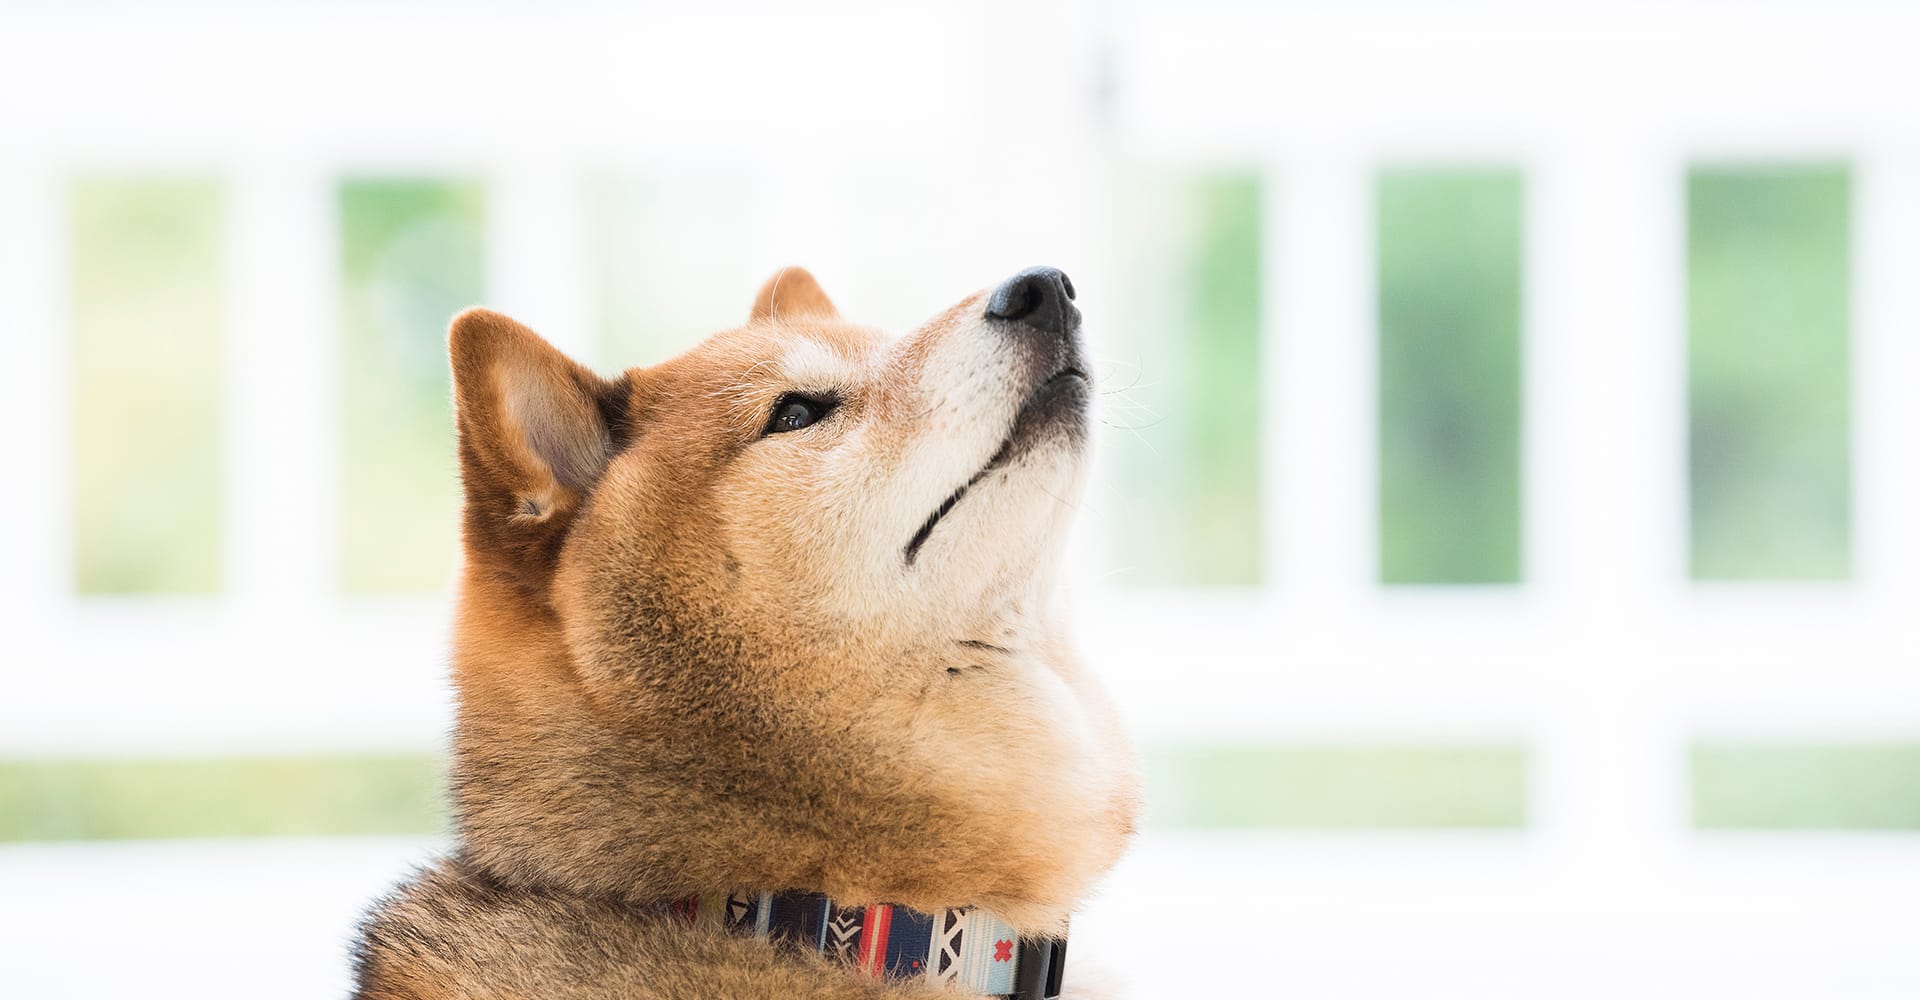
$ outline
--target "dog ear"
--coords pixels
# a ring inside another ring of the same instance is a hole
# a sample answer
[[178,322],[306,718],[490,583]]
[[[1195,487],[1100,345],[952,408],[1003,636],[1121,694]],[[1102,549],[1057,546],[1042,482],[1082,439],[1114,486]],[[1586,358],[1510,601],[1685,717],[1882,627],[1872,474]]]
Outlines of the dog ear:
[[758,294],[750,317],[751,321],[808,317],[827,319],[838,318],[839,313],[813,276],[802,267],[787,267],[776,273],[763,285]]
[[469,545],[510,555],[529,542],[565,520],[603,472],[622,436],[627,387],[626,380],[606,381],[570,359],[530,329],[501,314],[476,307],[455,317],[448,333]]

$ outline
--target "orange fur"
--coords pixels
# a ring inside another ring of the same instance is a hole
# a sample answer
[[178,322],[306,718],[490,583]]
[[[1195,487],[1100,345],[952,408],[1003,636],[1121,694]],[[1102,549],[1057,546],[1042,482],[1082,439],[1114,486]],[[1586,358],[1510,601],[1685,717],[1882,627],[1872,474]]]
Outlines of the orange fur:
[[[998,467],[1041,384],[1072,345],[1037,348],[982,319],[976,294],[899,342],[845,321],[806,271],[787,268],[761,289],[748,325],[718,334],[684,356],[608,380],[589,373],[511,319],[478,309],[461,314],[450,331],[466,509],[453,669],[460,700],[452,769],[459,851],[405,885],[370,917],[361,949],[362,997],[922,996],[925,986],[877,984],[835,966],[759,954],[765,943],[703,939],[649,914],[657,900],[729,889],[820,891],[847,905],[988,906],[1028,934],[1055,931],[1122,850],[1133,829],[1137,797],[1130,759],[1110,704],[1071,650],[1051,599],[1052,561],[1079,476],[1085,437],[1085,387],[1039,420]],[[764,436],[773,406],[791,391],[838,401],[818,425]],[[960,484],[968,485],[915,561],[901,558],[901,545]]]

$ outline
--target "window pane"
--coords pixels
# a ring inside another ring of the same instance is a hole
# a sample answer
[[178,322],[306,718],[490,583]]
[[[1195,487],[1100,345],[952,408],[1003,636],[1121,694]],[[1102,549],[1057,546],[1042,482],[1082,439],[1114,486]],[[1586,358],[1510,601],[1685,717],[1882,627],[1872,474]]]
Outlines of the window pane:
[[1695,827],[1729,829],[1885,829],[1920,830],[1920,744],[1803,745],[1702,744],[1692,750],[1693,819]]
[[1138,585],[1252,585],[1261,578],[1259,353],[1261,190],[1256,177],[1236,173],[1137,177],[1122,185],[1118,214],[1121,301],[1102,311],[1116,332],[1112,345],[1096,357],[1097,376],[1104,380],[1102,406],[1117,485],[1093,501],[1108,504],[1114,527],[1115,582]]
[[192,837],[297,836],[428,833],[444,830],[443,767],[428,754],[366,757],[84,760],[80,761],[0,760],[0,841]]
[[1526,752],[1523,748],[1499,746],[1341,746],[1191,745],[1150,748],[1146,756],[1147,795],[1153,824],[1171,826],[1295,828],[1514,828],[1527,824]]
[[458,491],[444,332],[454,312],[483,300],[484,193],[478,184],[431,181],[366,180],[347,182],[342,189],[343,316],[345,356],[343,583],[351,591],[413,591],[440,588],[448,581],[455,546]]
[[72,260],[73,416],[76,587],[87,594],[209,592],[218,588],[219,421],[222,325],[223,191],[212,178],[99,177],[76,179],[69,191]]
[[1849,344],[1850,179],[1844,168],[1733,168],[1693,170],[1688,185],[1688,284],[1692,576],[1703,579],[1844,579],[1850,565]]
[[1380,177],[1378,210],[1380,433],[1380,548],[1382,581],[1391,584],[1513,583],[1520,579],[1520,488],[1519,484],[1522,182],[1513,170],[1390,170]]

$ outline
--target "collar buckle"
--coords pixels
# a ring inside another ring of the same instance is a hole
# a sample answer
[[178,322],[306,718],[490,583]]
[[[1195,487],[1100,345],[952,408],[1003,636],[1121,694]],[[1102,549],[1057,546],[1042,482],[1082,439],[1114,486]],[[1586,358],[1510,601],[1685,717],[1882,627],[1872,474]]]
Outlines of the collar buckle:
[[1066,938],[1022,938],[1021,943],[1014,992],[1009,995],[1009,1000],[1057,1000],[1061,995],[1067,944]]

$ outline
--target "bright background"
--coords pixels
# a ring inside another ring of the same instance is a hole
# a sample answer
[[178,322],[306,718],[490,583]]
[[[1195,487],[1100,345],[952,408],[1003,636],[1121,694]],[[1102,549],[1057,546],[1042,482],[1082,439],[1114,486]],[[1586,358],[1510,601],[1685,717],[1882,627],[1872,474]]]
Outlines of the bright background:
[[603,371],[656,361],[743,317],[759,282],[785,263],[811,267],[849,315],[902,331],[975,289],[1041,261],[1075,277],[1104,388],[1102,448],[1073,553],[1079,628],[1136,732],[1149,778],[1148,832],[1075,927],[1073,969],[1117,968],[1138,997],[1912,997],[1920,994],[1920,447],[1920,17],[1868,3],[1229,3],[721,4],[659,10],[549,2],[539,14],[432,1],[403,4],[26,3],[0,13],[0,497],[0,996],[342,996],[351,924],[368,899],[443,841],[444,642],[457,501],[442,330],[452,311],[478,301],[506,309]]

